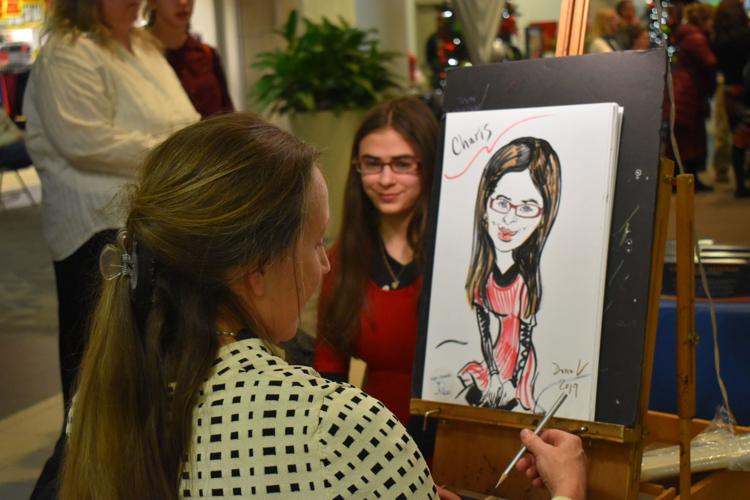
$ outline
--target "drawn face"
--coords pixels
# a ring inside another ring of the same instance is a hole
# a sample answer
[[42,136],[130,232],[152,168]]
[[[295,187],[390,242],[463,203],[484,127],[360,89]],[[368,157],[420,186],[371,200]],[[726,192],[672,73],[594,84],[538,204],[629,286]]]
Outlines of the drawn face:
[[[362,186],[366,194],[380,213],[385,216],[397,216],[410,215],[413,211],[421,193],[421,181],[419,172],[396,174],[390,166],[384,166],[379,174],[361,175]],[[368,158],[378,159],[384,162],[391,162],[400,158],[416,158],[417,156],[413,148],[398,132],[391,128],[384,128],[373,131],[361,140],[359,146],[359,160]]]
[[500,179],[491,195],[487,201],[486,212],[488,231],[497,252],[509,252],[519,247],[531,236],[541,222],[543,203],[541,194],[534,184],[528,170],[507,173]]

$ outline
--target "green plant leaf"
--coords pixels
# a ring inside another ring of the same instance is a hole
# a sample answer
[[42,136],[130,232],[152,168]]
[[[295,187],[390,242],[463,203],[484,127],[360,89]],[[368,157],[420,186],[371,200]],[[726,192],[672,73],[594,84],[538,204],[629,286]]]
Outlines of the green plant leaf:
[[298,11],[294,8],[290,13],[282,29],[282,33],[285,40],[289,43],[293,41],[296,35],[296,32],[298,20]]

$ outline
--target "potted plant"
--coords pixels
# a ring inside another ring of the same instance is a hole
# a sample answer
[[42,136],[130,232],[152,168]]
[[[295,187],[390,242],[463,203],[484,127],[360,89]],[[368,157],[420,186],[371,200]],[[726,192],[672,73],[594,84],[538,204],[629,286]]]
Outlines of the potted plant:
[[293,114],[303,112],[328,111],[338,112],[354,109],[368,109],[380,100],[384,92],[398,87],[386,65],[396,57],[398,53],[380,50],[373,30],[361,30],[350,25],[342,18],[337,25],[324,18],[319,24],[303,18],[304,32],[298,33],[298,13],[293,9],[280,32],[288,44],[284,49],[259,53],[253,67],[267,72],[256,83],[251,94],[264,109],[269,108],[273,112]]
[[381,50],[373,30],[362,30],[352,26],[341,18],[336,24],[325,18],[318,23],[302,18],[303,30],[299,30],[299,15],[294,9],[279,32],[286,41],[286,48],[260,53],[252,67],[266,71],[253,87],[251,95],[262,109],[288,115],[291,128],[295,134],[322,151],[320,162],[330,186],[331,222],[328,235],[336,235],[339,225],[344,185],[350,164],[349,153],[354,133],[365,111],[381,100],[386,92],[398,88],[394,76],[386,65],[396,57],[398,53]]

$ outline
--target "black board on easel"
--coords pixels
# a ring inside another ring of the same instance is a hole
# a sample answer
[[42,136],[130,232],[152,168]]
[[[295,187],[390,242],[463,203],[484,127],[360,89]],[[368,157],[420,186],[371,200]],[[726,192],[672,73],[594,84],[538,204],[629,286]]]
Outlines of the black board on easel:
[[[503,63],[459,69],[448,75],[444,103],[444,112],[469,111],[615,102],[624,108],[608,257],[595,421],[634,426],[639,409],[647,314],[660,150],[660,132],[667,63],[664,51],[656,49],[649,51],[632,51]],[[442,154],[438,153],[428,232],[426,270],[423,290],[431,290],[432,263],[438,215]],[[413,397],[420,400],[429,302],[425,294],[420,310],[420,339],[417,349],[412,390]]]

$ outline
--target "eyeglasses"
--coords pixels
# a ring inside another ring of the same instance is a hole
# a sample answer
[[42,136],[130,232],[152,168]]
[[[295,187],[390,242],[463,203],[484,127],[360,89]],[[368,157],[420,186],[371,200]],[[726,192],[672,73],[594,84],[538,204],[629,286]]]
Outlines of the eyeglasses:
[[373,175],[380,174],[386,166],[389,166],[394,174],[408,174],[412,175],[416,174],[419,169],[420,163],[414,156],[400,156],[392,158],[388,162],[376,157],[365,156],[359,159],[354,159],[352,162],[356,170],[362,175]]
[[501,196],[499,197],[490,199],[489,208],[493,211],[502,214],[508,214],[511,210],[515,210],[515,215],[521,218],[533,218],[537,217],[541,214],[542,208],[537,204],[528,202],[516,205],[511,203],[507,198]]

